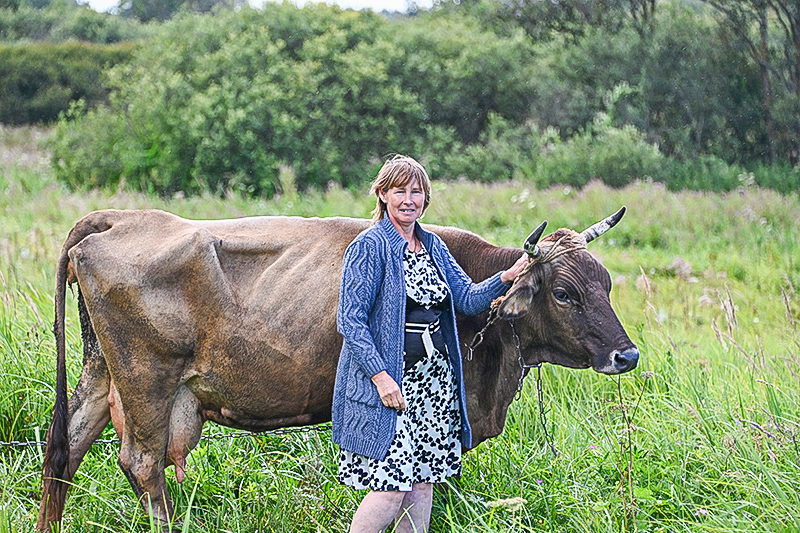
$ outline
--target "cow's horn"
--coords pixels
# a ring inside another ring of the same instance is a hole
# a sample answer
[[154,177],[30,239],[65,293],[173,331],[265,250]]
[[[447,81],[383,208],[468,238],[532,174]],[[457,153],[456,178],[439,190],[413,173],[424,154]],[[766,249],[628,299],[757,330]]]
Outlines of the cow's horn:
[[530,256],[535,257],[539,255],[540,250],[537,244],[547,224],[547,221],[543,221],[542,224],[529,235],[524,244],[524,249]]
[[624,205],[620,210],[613,215],[593,225],[582,232],[582,236],[584,237],[587,244],[593,240],[606,232],[617,224],[626,212],[626,208]]

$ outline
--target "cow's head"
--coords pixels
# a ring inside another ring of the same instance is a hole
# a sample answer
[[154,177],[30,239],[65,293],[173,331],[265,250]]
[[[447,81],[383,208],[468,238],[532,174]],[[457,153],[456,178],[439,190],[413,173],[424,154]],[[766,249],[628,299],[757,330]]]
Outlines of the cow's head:
[[610,304],[611,279],[607,270],[587,252],[585,245],[612,227],[621,219],[625,211],[624,206],[619,212],[580,233],[567,229],[561,229],[539,240],[547,222],[534,231],[524,245],[530,259],[529,266],[517,279],[498,308],[498,317],[506,319],[513,319],[523,327],[519,328],[525,363],[547,362],[573,368],[591,368],[603,374],[619,374],[632,370],[638,364],[639,350],[630,340]]

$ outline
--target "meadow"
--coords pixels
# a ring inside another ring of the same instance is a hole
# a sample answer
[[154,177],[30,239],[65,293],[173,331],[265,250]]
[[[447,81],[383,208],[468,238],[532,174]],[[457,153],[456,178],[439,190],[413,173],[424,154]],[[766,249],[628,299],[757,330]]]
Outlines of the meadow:
[[[755,187],[744,175],[738,190],[725,194],[667,191],[663,185],[641,181],[616,190],[594,182],[579,190],[561,186],[542,190],[520,181],[481,185],[464,181],[435,183],[433,202],[423,221],[473,230],[498,245],[518,245],[545,218],[551,228],[581,229],[627,204],[628,213],[621,223],[589,248],[609,270],[613,279],[612,304],[642,356],[637,370],[617,378],[545,365],[542,371],[548,426],[559,456],[552,455],[539,422],[535,383],[529,376],[520,399],[512,405],[504,433],[466,454],[461,482],[435,495],[432,532],[511,531],[607,532],[798,532],[800,521],[800,198]],[[331,185],[326,192],[297,193],[286,170],[282,196],[270,200],[210,196],[166,199],[132,192],[71,192],[53,178],[45,145],[49,130],[0,128],[0,441],[42,441],[55,395],[55,350],[51,332],[55,261],[69,229],[82,215],[99,208],[161,208],[188,218],[223,218],[273,214],[368,217],[373,203],[365,189],[354,193]],[[189,457],[186,482],[178,485],[170,469],[167,479],[186,532],[343,532],[362,494],[336,483],[336,448],[326,430],[203,440]],[[63,532],[161,531],[145,517],[116,461],[117,443],[96,444],[81,465],[67,501]],[[0,533],[32,531],[39,500],[42,448],[1,446],[0,455]],[[80,373],[81,349],[75,299],[69,295],[67,322],[69,384],[74,385]],[[203,434],[231,433],[209,423]]]

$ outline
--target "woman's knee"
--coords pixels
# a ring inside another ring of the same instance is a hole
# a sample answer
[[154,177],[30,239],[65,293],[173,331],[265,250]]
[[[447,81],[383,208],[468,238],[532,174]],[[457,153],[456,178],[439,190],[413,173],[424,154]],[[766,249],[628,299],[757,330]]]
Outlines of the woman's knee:
[[412,485],[412,489],[411,493],[415,496],[426,496],[430,497],[432,494],[433,484],[429,483],[417,483]]
[[371,504],[375,505],[376,504],[385,506],[387,508],[399,508],[404,500],[408,492],[396,491],[378,491],[372,490],[365,498],[365,499],[369,498]]

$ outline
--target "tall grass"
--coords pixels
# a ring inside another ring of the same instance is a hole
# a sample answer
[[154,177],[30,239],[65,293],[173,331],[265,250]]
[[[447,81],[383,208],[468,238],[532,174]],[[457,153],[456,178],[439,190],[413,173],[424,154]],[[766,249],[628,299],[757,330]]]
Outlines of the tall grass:
[[[551,455],[540,425],[534,380],[528,377],[521,399],[512,405],[505,431],[466,455],[462,478],[434,497],[433,532],[504,531],[790,532],[800,530],[800,379],[798,290],[800,286],[800,198],[744,185],[727,195],[669,191],[655,183],[639,183],[616,190],[594,183],[580,190],[560,186],[541,191],[526,183],[481,184],[435,183],[433,203],[424,222],[459,226],[479,233],[497,244],[516,245],[544,218],[554,227],[582,228],[626,204],[630,210],[618,227],[590,246],[615,279],[611,302],[643,355],[638,369],[616,378],[548,366],[544,368],[545,408],[559,456]],[[73,222],[92,209],[160,207],[190,218],[219,218],[266,214],[368,216],[373,201],[364,194],[338,189],[302,196],[289,191],[271,201],[211,197],[160,199],[126,192],[73,195],[54,180],[37,145],[48,132],[0,129],[0,339],[0,439],[39,440],[45,431],[54,394],[54,349],[50,329],[55,258]],[[169,472],[169,485],[187,532],[343,531],[362,495],[336,483],[336,447],[324,432],[205,440],[190,455],[186,481],[180,486]],[[64,531],[164,531],[145,516],[116,463],[117,444],[95,445],[78,471],[66,508]],[[30,531],[38,507],[40,448],[0,448],[0,533]],[[80,344],[74,301],[70,298],[67,329],[70,384],[74,384],[80,372]],[[220,430],[209,424],[206,434]]]

